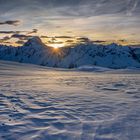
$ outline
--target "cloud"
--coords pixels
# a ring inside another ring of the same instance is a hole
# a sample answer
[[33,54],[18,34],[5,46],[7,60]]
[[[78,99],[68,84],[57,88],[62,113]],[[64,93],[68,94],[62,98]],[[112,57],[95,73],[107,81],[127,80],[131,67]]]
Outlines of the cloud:
[[22,45],[26,42],[23,42],[25,41],[19,40],[15,42],[18,43],[16,44]]
[[[24,23],[20,26],[15,27],[19,29],[25,29],[30,30],[34,28],[40,29],[40,33],[47,33],[48,37],[50,35],[54,36],[57,35],[64,35],[71,34],[75,36],[84,36],[91,37],[97,40],[102,40],[110,38],[115,38],[113,36],[117,34],[118,38],[120,39],[124,37],[128,37],[133,33],[137,34],[132,38],[137,38],[138,41],[140,37],[140,0],[0,0],[0,19],[4,21],[7,19],[14,19],[16,16],[16,19],[21,19]],[[10,30],[16,26],[6,26],[6,30]],[[26,34],[31,34],[38,33],[36,29]],[[7,24],[12,25],[11,22],[1,22],[1,25]],[[0,27],[2,31],[4,26],[0,26]],[[128,35],[122,35],[126,33]]]
[[64,42],[69,43],[71,43],[75,41],[73,40],[67,40]]
[[3,37],[1,40],[0,38],[0,42],[4,42],[10,40],[12,38],[8,36]]
[[0,34],[16,34],[24,32],[28,32],[26,31],[0,31]]
[[51,37],[42,35],[42,36],[39,37],[41,38],[53,38]]
[[[95,16],[109,14],[126,14],[130,13],[134,15],[140,15],[140,0],[19,0],[11,0],[13,1],[7,0],[0,0],[0,15],[7,13],[6,17],[7,16],[9,16],[13,14],[17,16],[23,14],[22,16],[24,19],[24,17],[28,18],[32,23],[32,20],[30,20],[31,15],[33,20],[34,17],[43,18],[41,17],[45,18],[53,17],[49,19],[49,20],[58,19],[59,21],[59,17],[56,17],[56,16],[63,16],[67,17],[72,16],[78,17],[76,16],[87,16],[85,17],[91,16]],[[55,16],[55,18],[53,18],[54,16]],[[55,26],[58,27],[60,26]]]
[[38,29],[33,29],[33,30],[27,33],[28,34],[33,34],[38,32]]
[[63,42],[62,41],[52,42],[54,41],[49,41],[46,43],[51,44],[63,44]]
[[67,38],[65,39],[69,38],[73,38],[70,36],[55,36],[55,38],[65,38],[63,39]]
[[8,36],[7,36],[6,36],[2,39],[4,40],[8,40],[12,38]]
[[89,38],[85,37],[80,37],[76,39],[79,40],[81,42],[90,42],[91,40]]
[[33,29],[32,31],[0,31],[0,34],[14,34],[13,37],[25,36],[27,36],[20,33],[25,33],[29,35],[35,33],[39,32],[38,31],[37,29]]
[[17,26],[22,22],[19,20],[6,20],[8,21],[0,22],[0,25],[10,25]]
[[99,40],[96,40],[92,42],[96,43],[105,43],[107,41]]
[[21,34],[14,34],[10,37],[12,38],[16,38],[22,40],[27,40],[32,37],[33,37],[33,36]]
[[54,40],[60,38],[61,39],[65,39],[74,38],[71,36],[52,36],[54,37],[47,36],[43,36],[45,35],[39,37],[44,38],[51,38],[52,39],[53,37]]

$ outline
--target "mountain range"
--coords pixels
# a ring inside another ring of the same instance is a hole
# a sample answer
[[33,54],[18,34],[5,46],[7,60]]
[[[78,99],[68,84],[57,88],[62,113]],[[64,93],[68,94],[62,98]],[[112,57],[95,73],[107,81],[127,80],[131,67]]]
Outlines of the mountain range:
[[93,65],[110,68],[117,69],[132,67],[135,67],[140,68],[140,48],[135,48],[127,46],[122,46],[114,43],[109,45],[101,45],[92,43],[78,44],[74,46],[68,47],[55,48],[47,46],[43,43],[39,37],[34,37],[30,39],[22,46],[18,47],[0,45],[0,59],[3,60],[14,61],[24,63],[28,63],[46,66],[50,67],[69,68],[74,68],[86,65]]

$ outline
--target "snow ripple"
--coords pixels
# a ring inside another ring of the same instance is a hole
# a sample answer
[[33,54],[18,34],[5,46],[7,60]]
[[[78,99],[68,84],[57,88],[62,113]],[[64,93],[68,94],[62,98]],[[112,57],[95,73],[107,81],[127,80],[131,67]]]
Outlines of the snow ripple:
[[40,68],[34,68],[34,75],[31,70],[29,73],[25,70],[27,74],[15,76],[15,71],[19,72],[19,68],[16,67],[14,72],[11,71],[11,76],[6,76],[5,70],[0,70],[0,74],[5,74],[0,80],[0,139],[3,140],[92,140],[139,140],[140,136],[140,87],[139,89],[140,82],[140,78],[139,74],[108,74],[104,73],[98,74],[83,72],[58,71],[56,70],[43,70]]

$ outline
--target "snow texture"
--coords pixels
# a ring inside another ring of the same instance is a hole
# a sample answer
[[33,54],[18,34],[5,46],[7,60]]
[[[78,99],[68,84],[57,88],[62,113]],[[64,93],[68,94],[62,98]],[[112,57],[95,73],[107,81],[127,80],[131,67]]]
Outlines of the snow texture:
[[[139,140],[140,138],[140,73],[139,69],[119,70],[107,70],[99,72],[95,69],[91,72],[81,71],[81,69],[74,70],[56,69],[26,64],[4,61],[0,61],[0,140]],[[98,70],[103,68],[98,68]]]

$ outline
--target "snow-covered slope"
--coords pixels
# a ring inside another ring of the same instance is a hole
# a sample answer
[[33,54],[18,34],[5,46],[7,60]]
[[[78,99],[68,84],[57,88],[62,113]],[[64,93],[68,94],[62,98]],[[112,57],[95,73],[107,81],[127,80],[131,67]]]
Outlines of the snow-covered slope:
[[65,47],[57,49],[44,45],[38,37],[34,37],[36,38],[29,39],[22,47],[16,47],[0,46],[0,59],[5,60],[16,61],[25,63],[29,63],[43,65],[51,67],[72,68],[81,66],[86,65],[94,65],[111,68],[117,68],[136,67],[140,67],[140,48],[133,48],[125,46],[125,47],[115,44],[107,45],[107,46],[92,44],[91,43],[85,44],[80,44],[74,47]]
[[[130,75],[122,71],[114,74],[106,73],[95,73],[67,70],[49,69],[46,67],[17,63],[0,61],[0,140],[139,140],[140,138],[140,73],[136,75],[133,69]],[[121,70],[112,70],[117,72]]]

